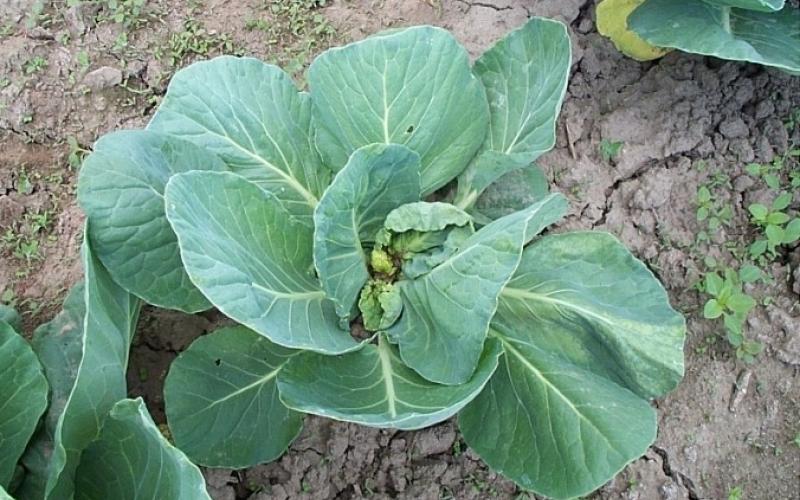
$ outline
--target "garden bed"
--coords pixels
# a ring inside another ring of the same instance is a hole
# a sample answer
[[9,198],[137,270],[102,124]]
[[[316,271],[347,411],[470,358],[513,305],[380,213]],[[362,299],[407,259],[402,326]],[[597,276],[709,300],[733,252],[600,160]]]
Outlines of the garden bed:
[[[747,210],[752,203],[770,204],[775,195],[763,178],[745,170],[748,164],[770,165],[800,143],[800,79],[757,66],[676,53],[644,64],[626,58],[595,31],[593,1],[495,1],[478,2],[438,0],[335,1],[319,9],[302,0],[184,2],[151,1],[144,12],[116,12],[49,4],[31,21],[15,21],[39,2],[16,0],[0,8],[7,29],[0,25],[0,217],[0,295],[23,312],[26,334],[54,316],[67,289],[81,277],[79,249],[83,217],[74,200],[76,169],[84,148],[108,131],[145,125],[173,70],[191,60],[225,52],[253,55],[301,70],[313,54],[331,44],[358,39],[388,27],[430,23],[450,29],[475,57],[494,40],[534,15],[558,18],[572,27],[573,70],[557,131],[557,147],[539,161],[554,188],[570,198],[570,214],[554,231],[591,228],[613,232],[663,280],[675,308],[687,315],[686,377],[677,390],[658,402],[659,434],[654,447],[595,495],[599,498],[726,498],[738,488],[745,498],[792,498],[800,487],[800,277],[798,244],[787,246],[763,270],[772,278],[744,287],[761,304],[749,314],[744,334],[765,347],[752,364],[743,363],[725,338],[721,323],[703,319],[704,296],[695,286],[711,265],[739,267],[735,255],[758,237]],[[417,432],[384,431],[309,417],[301,436],[278,462],[241,471],[205,470],[212,497],[222,499],[245,498],[526,498],[511,482],[489,471],[467,447],[451,421]],[[169,365],[179,351],[222,320],[215,312],[192,316],[145,308],[134,344],[128,377],[131,396],[143,396],[157,423],[164,423],[162,384]],[[727,214],[718,230],[697,219],[697,191],[707,186],[716,210]],[[788,182],[788,171],[800,168],[796,158],[786,157],[781,182]]]

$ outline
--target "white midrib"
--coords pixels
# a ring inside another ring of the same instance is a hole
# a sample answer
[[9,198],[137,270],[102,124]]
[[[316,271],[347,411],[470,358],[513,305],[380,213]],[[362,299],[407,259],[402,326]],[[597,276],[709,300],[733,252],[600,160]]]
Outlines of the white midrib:
[[548,303],[564,307],[581,313],[596,319],[604,323],[611,325],[611,321],[595,312],[572,303],[559,299],[517,288],[510,287],[506,287],[502,290],[501,295],[522,300],[527,299]]
[[264,376],[249,384],[237,390],[232,392],[224,397],[215,401],[206,407],[204,411],[235,397],[265,384],[277,376],[277,375],[285,364],[284,362],[272,371],[268,373]]
[[495,333],[494,337],[500,340],[507,354],[511,354],[516,358],[532,373],[544,384],[549,388],[582,420],[597,431],[597,432],[606,442],[611,449],[618,453],[620,453],[612,444],[606,435],[600,430],[596,424],[580,411],[566,395],[557,387],[538,369],[527,359],[507,340],[501,335]]
[[390,415],[393,419],[397,416],[396,405],[396,396],[393,378],[394,374],[391,366],[391,362],[388,344],[381,336],[378,343],[378,351],[385,388],[387,395],[387,402]]
[[213,131],[203,126],[208,133],[221,138],[243,153],[247,155],[261,163],[278,175],[291,187],[301,195],[312,208],[315,208],[319,200],[296,179],[262,157],[245,148],[226,134],[224,135]]
[[384,110],[383,123],[383,127],[385,143],[388,144],[391,142],[390,139],[388,126],[389,118],[388,92],[387,91],[387,68],[388,62],[385,61],[382,81],[383,89],[383,104]]

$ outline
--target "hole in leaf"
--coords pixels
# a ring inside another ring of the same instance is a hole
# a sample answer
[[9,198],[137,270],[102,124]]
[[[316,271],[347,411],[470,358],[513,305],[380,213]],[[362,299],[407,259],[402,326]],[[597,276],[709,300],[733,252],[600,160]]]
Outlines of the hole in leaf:
[[414,129],[414,125],[411,125],[407,128],[406,133],[409,134],[413,133]]
[[216,366],[220,366],[221,362],[221,359],[216,359],[214,362]]

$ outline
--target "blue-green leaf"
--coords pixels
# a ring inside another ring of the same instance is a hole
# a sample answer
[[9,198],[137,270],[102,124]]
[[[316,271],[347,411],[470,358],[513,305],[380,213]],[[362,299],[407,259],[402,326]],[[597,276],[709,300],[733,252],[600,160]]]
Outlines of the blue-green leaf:
[[74,475],[82,453],[87,445],[98,436],[103,418],[113,404],[127,395],[126,373],[130,343],[138,317],[141,302],[116,284],[94,254],[91,244],[85,239],[83,249],[83,258],[85,278],[84,294],[85,314],[82,319],[81,332],[77,340],[80,344],[81,353],[77,371],[68,396],[60,413],[53,436],[53,452],[47,467],[45,494],[46,499],[70,498],[74,491]]
[[471,207],[486,188],[506,173],[529,165],[555,145],[556,120],[566,91],[571,64],[570,39],[565,25],[561,22],[542,18],[532,18],[523,26],[509,33],[483,54],[475,63],[474,71],[486,89],[490,110],[489,132],[479,154],[459,178],[455,204],[463,208]]
[[462,384],[472,376],[483,348],[490,321],[496,310],[498,295],[517,268],[524,245],[543,229],[560,218],[566,210],[566,200],[562,195],[554,194],[527,209],[502,218],[486,226],[463,242],[458,250],[430,272],[415,280],[398,282],[403,298],[404,311],[397,323],[388,330],[391,340],[399,344],[401,357],[406,364],[430,381],[445,384]]
[[524,488],[553,499],[569,499],[586,495],[613,477],[628,463],[642,455],[656,437],[656,414],[647,402],[629,391],[587,370],[566,365],[555,355],[536,346],[529,336],[520,338],[501,335],[505,355],[488,385],[459,415],[459,427],[467,443],[493,470],[510,478]]
[[209,61],[198,62],[176,73],[169,85],[166,96],[147,128],[186,139],[216,154],[235,172],[273,192],[293,215],[310,219],[316,203],[330,180],[330,171],[322,165],[314,147],[311,126],[311,103],[309,94],[298,92],[290,77],[278,67],[264,63],[256,59],[222,56]]
[[375,144],[360,148],[353,153],[344,169],[339,172],[321,199],[314,213],[314,261],[324,291],[336,305],[337,313],[342,320],[349,321],[361,290],[369,278],[366,259],[361,242],[373,240],[388,214],[394,209],[407,203],[418,201],[420,197],[419,156],[404,146],[393,144]]
[[41,363],[50,386],[49,405],[42,425],[35,435],[21,459],[26,471],[22,483],[15,492],[21,499],[41,499],[45,497],[45,488],[56,429],[77,376],[82,354],[83,321],[86,313],[85,290],[82,281],[71,288],[64,301],[61,311],[49,322],[42,325],[33,333],[32,345]]
[[313,261],[313,229],[301,218],[294,217],[282,199],[240,176],[227,172],[201,172],[197,171],[171,177],[166,189],[166,214],[178,238],[184,266],[193,282],[215,306],[228,316],[285,347],[314,350],[325,353],[340,353],[359,347],[348,332],[339,328],[334,303],[328,299],[314,274]]
[[302,428],[303,415],[286,408],[279,400],[276,377],[288,360],[298,353],[273,344],[264,337],[242,326],[222,328],[193,342],[172,364],[165,382],[164,393],[167,418],[175,444],[197,464],[213,467],[242,468],[273,460],[280,456],[297,436]]
[[188,500],[212,500],[205,488],[205,482],[200,471],[183,453],[168,442],[153,421],[142,400],[123,399],[114,405],[105,419],[99,437],[84,450],[76,476],[76,500],[141,499]]
[[0,321],[0,387],[0,488],[9,486],[17,464],[37,426],[40,418],[46,409],[48,401],[48,385],[39,362],[28,342],[5,321]]
[[667,294],[649,270],[613,237],[605,233],[578,232],[543,237],[527,247],[514,277],[503,290],[492,326],[492,335],[502,342],[506,355],[496,373],[484,391],[461,413],[460,424],[466,440],[493,469],[501,472],[525,488],[553,498],[570,498],[584,495],[608,481],[628,463],[643,454],[656,436],[656,419],[648,400],[674,388],[683,374],[683,346],[686,322],[669,304]]
[[172,175],[193,170],[225,170],[225,164],[212,153],[184,140],[151,131],[137,130],[117,132],[103,136],[96,144],[93,153],[87,157],[81,170],[78,188],[78,199],[90,222],[89,233],[96,254],[112,276],[120,285],[147,302],[161,307],[193,312],[209,309],[211,305],[189,279],[181,262],[176,238],[165,216],[163,194],[166,183]]
[[785,4],[785,0],[706,0],[707,2],[723,6],[727,6],[750,10],[758,10],[768,12],[781,10]]
[[481,215],[493,220],[519,210],[541,200],[549,194],[549,182],[538,165],[534,164],[508,172],[488,186],[482,193],[475,204],[473,215],[477,222],[484,222],[479,219]]
[[309,353],[304,353],[291,360],[279,375],[278,381],[281,397],[287,405],[298,410],[327,417],[378,427],[387,427],[410,430],[429,426],[451,417],[478,394],[496,369],[501,350],[498,341],[488,341],[475,372],[467,382],[457,386],[435,384],[421,377],[403,363],[396,348],[380,335],[378,344],[368,344],[358,351],[335,357]]
[[343,168],[350,154],[360,147],[373,143],[396,143],[405,145],[421,156],[421,186],[423,195],[427,195],[456,177],[467,165],[486,135],[488,120],[488,108],[483,87],[471,73],[467,53],[447,31],[429,25],[385,32],[345,46],[326,51],[311,64],[308,75],[317,129],[316,143],[327,165],[336,170]]
[[636,9],[627,20],[630,28],[647,41],[655,46],[676,48],[684,51],[733,60],[744,61],[776,67],[792,73],[800,73],[800,9],[787,6],[777,12],[763,12],[717,6],[701,0],[648,0]]

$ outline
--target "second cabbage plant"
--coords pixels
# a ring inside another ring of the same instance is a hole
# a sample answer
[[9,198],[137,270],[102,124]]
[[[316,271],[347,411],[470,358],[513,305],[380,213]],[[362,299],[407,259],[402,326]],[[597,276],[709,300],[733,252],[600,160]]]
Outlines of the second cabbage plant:
[[176,359],[165,381],[166,413],[174,443],[197,465],[242,468],[278,458],[300,432],[305,413],[373,426],[413,430],[456,416],[465,440],[490,466],[525,488],[559,499],[580,495],[597,488],[646,450],[656,435],[656,414],[649,401],[673,389],[683,375],[684,319],[670,307],[666,293],[651,272],[607,232],[540,234],[568,209],[564,196],[547,193],[546,183],[533,162],[555,144],[555,126],[571,67],[569,35],[561,23],[536,17],[509,34],[471,64],[467,53],[446,30],[426,26],[388,31],[321,54],[307,71],[308,92],[301,92],[281,69],[252,58],[222,57],[193,65],[177,73],[147,129],[115,132],[100,139],[82,169],[77,196],[88,217],[88,241],[116,283],[149,304],[193,313],[215,307],[237,323],[199,338]]

